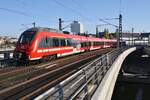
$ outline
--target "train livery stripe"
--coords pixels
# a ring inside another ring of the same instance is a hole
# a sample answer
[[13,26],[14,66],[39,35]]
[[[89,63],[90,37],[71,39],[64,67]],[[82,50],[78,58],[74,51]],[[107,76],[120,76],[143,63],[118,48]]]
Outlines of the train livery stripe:
[[41,59],[41,57],[33,58],[31,58],[29,57],[30,60],[36,60]]
[[55,48],[49,49],[37,50],[37,53],[49,52],[54,51],[65,50],[69,49],[73,49],[73,47],[68,47],[62,48],[64,47],[60,48]]

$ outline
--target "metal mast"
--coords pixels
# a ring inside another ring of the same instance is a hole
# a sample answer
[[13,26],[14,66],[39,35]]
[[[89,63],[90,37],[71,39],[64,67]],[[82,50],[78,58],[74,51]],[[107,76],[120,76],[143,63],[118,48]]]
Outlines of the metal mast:
[[62,31],[62,22],[63,22],[61,18],[59,18],[59,30]]
[[118,37],[118,47],[121,47],[122,46],[121,41],[122,43],[122,16],[123,15],[119,14],[119,25],[118,34],[119,32]]

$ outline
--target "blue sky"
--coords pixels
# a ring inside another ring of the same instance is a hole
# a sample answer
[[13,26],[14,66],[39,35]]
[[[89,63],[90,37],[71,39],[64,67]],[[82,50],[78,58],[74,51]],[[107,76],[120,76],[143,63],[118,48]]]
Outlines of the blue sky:
[[[118,17],[121,8],[121,12],[123,16],[123,30],[126,31],[131,31],[132,26],[134,28],[136,32],[150,32],[150,19],[149,21],[150,15],[149,11],[150,9],[150,0],[122,0],[121,6],[120,8],[120,0],[1,0],[0,7],[0,35],[4,35],[17,36],[21,34],[25,29],[32,26],[31,23],[35,21],[37,26],[46,27],[58,28],[58,18],[62,18],[65,22],[63,25],[65,26],[72,22],[70,21],[77,20],[84,24],[85,31],[87,31],[91,33],[95,33],[95,25],[102,24],[104,24],[103,23],[99,21],[99,18],[103,19],[108,18],[114,18]],[[102,31],[104,28],[108,28],[111,32],[115,31],[115,28],[111,26],[103,26],[98,30]],[[110,20],[109,22],[117,25],[118,24],[118,20]]]

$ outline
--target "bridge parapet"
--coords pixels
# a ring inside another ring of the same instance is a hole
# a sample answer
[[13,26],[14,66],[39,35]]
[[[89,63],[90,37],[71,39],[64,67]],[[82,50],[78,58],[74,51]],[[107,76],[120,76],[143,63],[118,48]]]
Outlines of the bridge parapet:
[[[111,86],[111,82],[115,83],[116,78],[120,68],[119,69],[119,65],[121,68],[121,63],[129,53],[130,53],[137,49],[135,48],[131,48],[127,50],[125,49],[118,49],[104,55],[91,62],[85,67],[59,84],[56,86],[52,88],[36,98],[34,99],[37,100],[45,99],[56,100],[67,100],[78,99],[83,100],[81,99],[91,100],[89,99],[96,100],[106,100],[106,98],[109,93],[110,96],[111,92],[111,88],[108,86]],[[120,55],[119,57],[117,56]],[[124,51],[125,50],[127,51]],[[110,83],[107,83],[108,82]]]
[[0,51],[0,59],[10,59],[11,58],[13,54],[13,50],[2,50],[4,51]]
[[126,57],[131,53],[136,50],[136,47],[132,47],[132,48],[126,50],[121,54],[119,56],[114,62],[104,77],[101,83],[96,91],[92,97],[92,99],[90,100],[111,100],[111,98],[115,84],[117,77],[119,73],[119,71],[121,68],[121,66]]

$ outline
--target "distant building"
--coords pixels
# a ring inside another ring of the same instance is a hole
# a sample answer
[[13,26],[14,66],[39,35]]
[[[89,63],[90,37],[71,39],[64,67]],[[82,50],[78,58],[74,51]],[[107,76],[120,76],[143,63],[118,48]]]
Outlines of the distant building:
[[83,25],[79,22],[77,21],[73,21],[73,23],[71,25],[71,32],[76,34],[80,33],[84,33]]
[[150,34],[150,33],[141,33],[141,37],[146,38],[148,38]]
[[4,44],[5,42],[4,38],[0,37],[0,45]]
[[13,42],[15,44],[16,43],[18,39],[16,38],[11,37],[7,36],[1,36],[0,39],[0,45],[12,44]]

